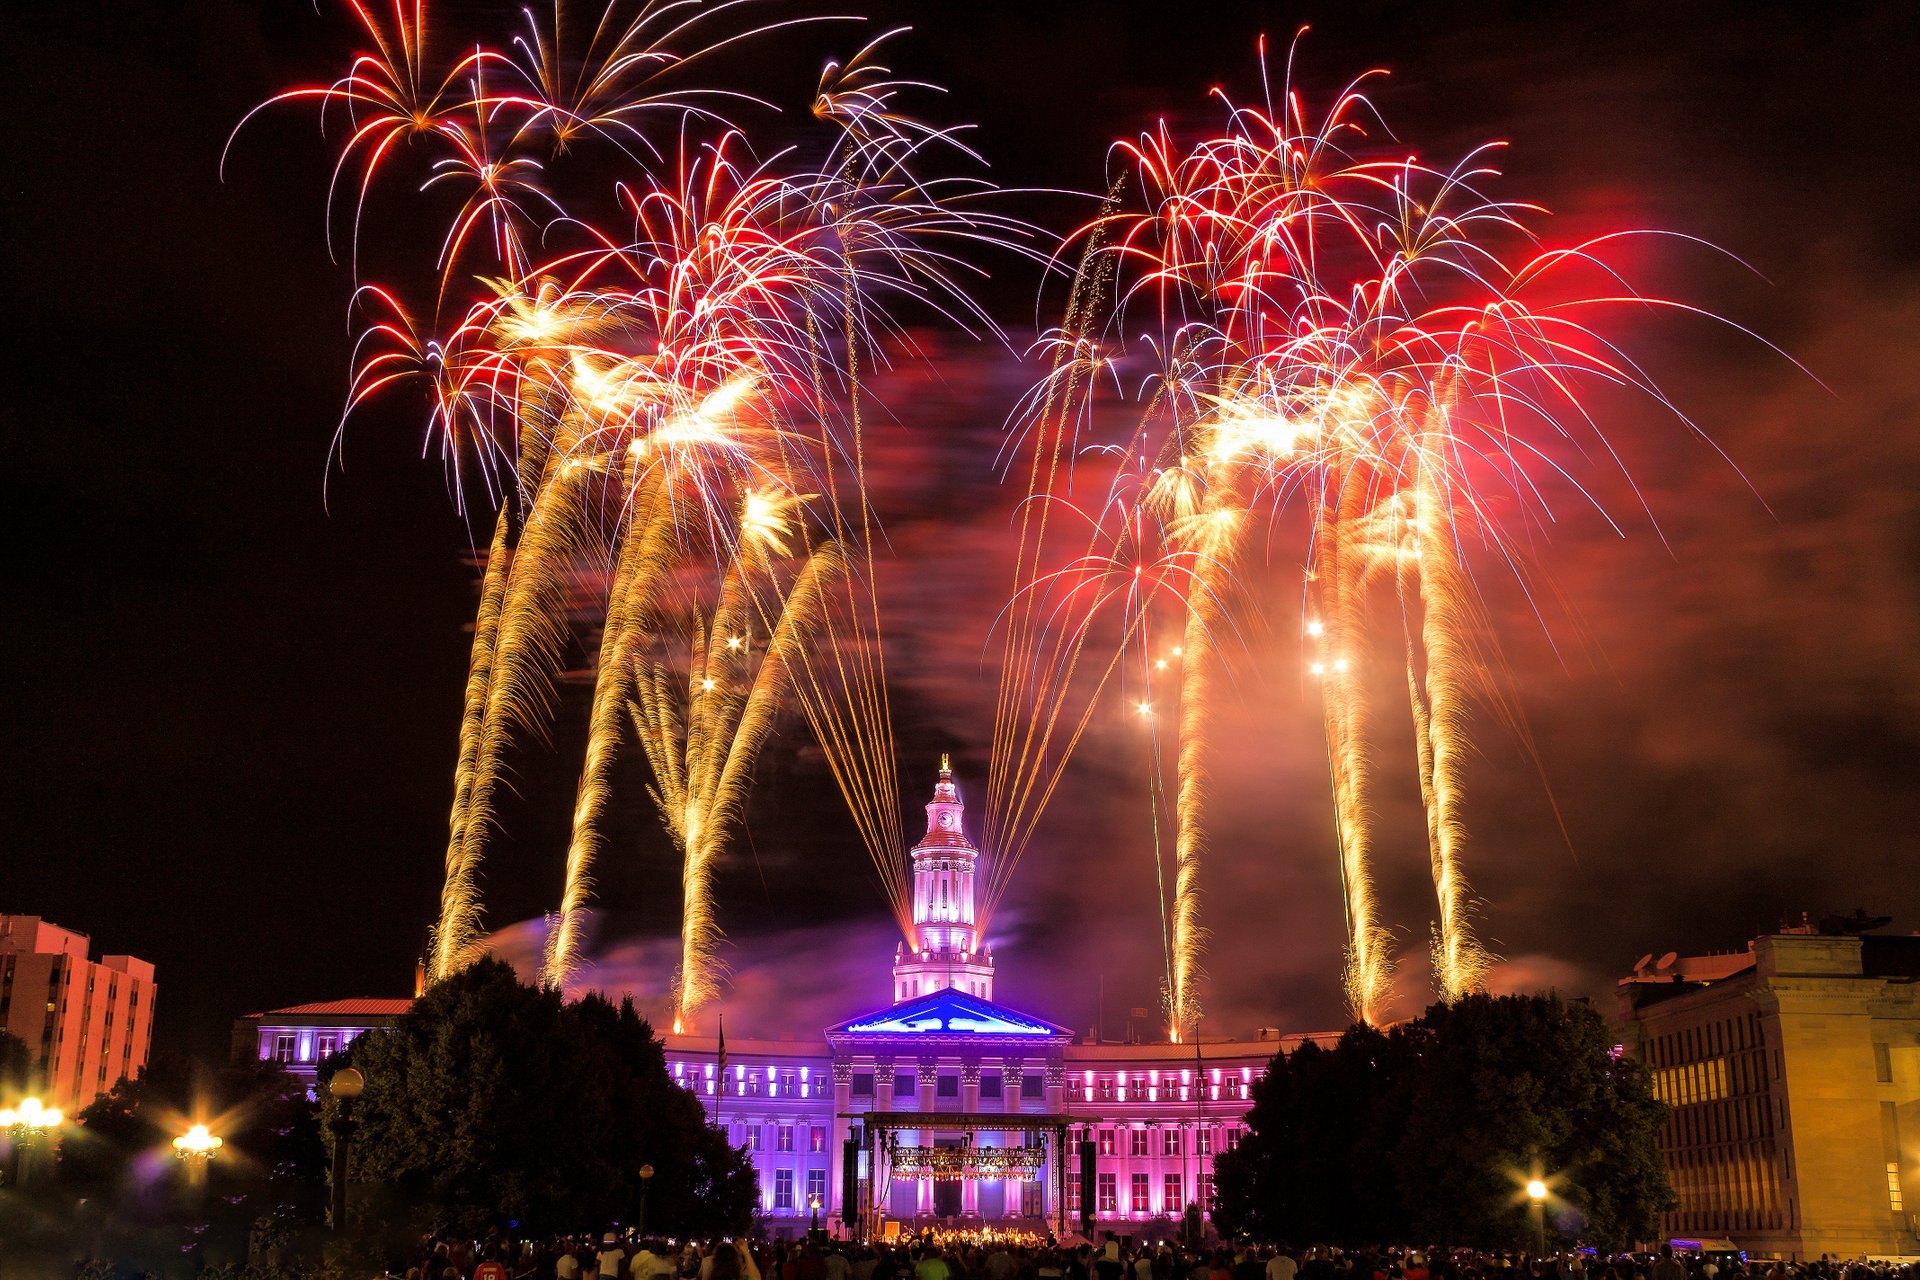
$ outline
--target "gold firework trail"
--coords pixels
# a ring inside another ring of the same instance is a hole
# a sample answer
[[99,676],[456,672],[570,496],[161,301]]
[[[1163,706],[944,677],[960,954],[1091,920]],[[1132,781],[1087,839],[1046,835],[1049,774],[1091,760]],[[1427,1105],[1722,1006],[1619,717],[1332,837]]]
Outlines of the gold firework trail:
[[508,574],[509,557],[510,503],[502,503],[486,562],[476,620],[461,727],[440,918],[435,928],[428,976],[437,981],[453,972],[465,941],[477,930],[476,878],[465,857],[465,832],[474,766],[479,749],[499,618]]
[[1318,512],[1313,585],[1318,608],[1309,629],[1318,629],[1325,643],[1313,669],[1321,684],[1348,936],[1344,983],[1351,1012],[1356,1019],[1376,1026],[1385,1011],[1392,969],[1390,935],[1379,923],[1372,864],[1371,773],[1368,708],[1361,679],[1367,643],[1360,551],[1353,545],[1363,497],[1362,484],[1351,468],[1333,473],[1334,498]]
[[1462,743],[1467,729],[1468,695],[1477,665],[1466,641],[1475,623],[1455,541],[1456,530],[1443,487],[1431,466],[1422,466],[1416,482],[1412,534],[1422,606],[1421,638],[1425,662],[1424,700],[1415,691],[1416,730],[1421,736],[1422,794],[1427,806],[1430,859],[1439,915],[1433,946],[1433,966],[1441,998],[1451,1003],[1482,988],[1493,959],[1474,935],[1471,919],[1472,895],[1461,861],[1467,832],[1462,814],[1464,758]]
[[587,466],[556,449],[548,454],[540,483],[506,577],[491,656],[488,685],[474,755],[463,826],[460,875],[467,888],[444,913],[437,940],[443,978],[461,966],[478,937],[481,913],[476,880],[492,825],[492,801],[505,750],[517,730],[533,730],[553,696],[553,676],[568,630],[561,602],[563,568],[580,541],[579,514]]
[[628,490],[635,495],[608,592],[608,604],[599,647],[584,763],[577,791],[560,912],[549,940],[543,971],[543,984],[563,992],[579,962],[584,915],[592,889],[591,866],[601,841],[597,826],[605,805],[631,677],[629,658],[635,638],[633,623],[643,612],[666,567],[674,541],[675,517],[662,475],[657,474],[635,487],[629,475]]

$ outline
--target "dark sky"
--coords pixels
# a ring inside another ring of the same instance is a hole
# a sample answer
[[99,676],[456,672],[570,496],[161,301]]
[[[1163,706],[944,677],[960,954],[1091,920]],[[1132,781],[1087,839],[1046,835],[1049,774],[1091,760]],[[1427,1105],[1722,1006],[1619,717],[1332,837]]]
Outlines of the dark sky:
[[[1911,163],[1920,146],[1912,6],[1293,4],[1070,4],[1006,6],[874,2],[875,25],[913,24],[892,55],[900,71],[942,82],[1006,186],[1100,187],[1107,142],[1166,116],[1208,122],[1208,86],[1254,91],[1254,39],[1314,24],[1300,55],[1304,83],[1322,91],[1375,64],[1395,72],[1378,99],[1408,145],[1441,157],[1493,136],[1513,140],[1502,192],[1548,204],[1560,239],[1608,226],[1664,226],[1707,238],[1753,266],[1749,275],[1706,253],[1660,252],[1635,262],[1654,286],[1739,320],[1805,363],[1812,378],[1756,342],[1705,324],[1650,323],[1630,336],[1671,394],[1732,465],[1672,420],[1624,403],[1609,422],[1654,519],[1619,482],[1602,494],[1626,537],[1577,504],[1534,552],[1556,599],[1543,628],[1497,581],[1488,590],[1540,762],[1484,719],[1470,778],[1471,872],[1506,982],[1596,993],[1643,952],[1728,947],[1785,918],[1862,905],[1920,929],[1920,432],[1920,224]],[[217,1052],[233,1015],[292,1001],[405,992],[436,899],[472,596],[471,541],[404,405],[355,420],[343,470],[327,471],[346,369],[348,273],[328,259],[321,232],[326,150],[309,117],[288,111],[245,136],[223,185],[215,165],[232,124],[276,87],[330,77],[348,45],[337,15],[298,3],[6,5],[5,280],[14,354],[2,419],[8,467],[0,910],[39,913],[160,966],[159,1041]],[[918,802],[944,749],[977,786],[988,729],[982,619],[1005,590],[1007,492],[989,468],[1002,420],[1030,373],[997,350],[949,338],[886,389],[897,421],[875,431],[896,562],[888,577],[906,798]],[[1215,732],[1227,758],[1204,887],[1217,1030],[1335,1023],[1340,919],[1319,735],[1292,650],[1269,637],[1250,641]],[[883,999],[887,928],[870,873],[795,724],[766,749],[745,838],[722,877],[722,920],[738,942],[734,1003],[750,1034],[801,1030]],[[1117,719],[1096,729],[1016,882],[1001,929],[1002,996],[1072,1025],[1152,999],[1159,928],[1138,733]],[[490,865],[490,916],[517,946],[556,896],[583,694],[576,688],[552,738],[516,757],[522,793]],[[677,888],[636,767],[623,774],[603,883],[602,972],[646,994],[663,984]],[[1409,764],[1387,721],[1381,870],[1414,1004],[1430,900]],[[795,39],[754,69],[797,100],[819,65],[814,46]],[[1030,323],[1037,280],[1005,265],[986,292],[1011,327]],[[1254,585],[1283,594],[1299,563],[1278,555]]]

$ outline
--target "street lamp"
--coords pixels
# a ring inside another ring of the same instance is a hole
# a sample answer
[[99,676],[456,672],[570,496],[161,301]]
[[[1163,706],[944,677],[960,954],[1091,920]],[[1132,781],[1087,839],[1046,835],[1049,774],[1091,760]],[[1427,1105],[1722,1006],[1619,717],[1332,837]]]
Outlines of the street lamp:
[[654,1168],[650,1163],[641,1165],[638,1171],[640,1183],[640,1193],[636,1227],[638,1234],[644,1237],[647,1230],[647,1206],[650,1183],[655,1174]]
[[1545,1230],[1544,1211],[1549,1192],[1548,1186],[1542,1179],[1535,1177],[1526,1182],[1525,1189],[1529,1204],[1529,1217],[1533,1229],[1535,1258],[1542,1258],[1545,1253]]
[[336,1072],[329,1081],[329,1092],[339,1105],[329,1128],[335,1138],[331,1174],[330,1229],[337,1234],[345,1230],[347,1214],[346,1190],[349,1152],[352,1136],[358,1124],[352,1117],[354,1101],[363,1093],[365,1085],[364,1076],[356,1069],[349,1067]]
[[809,1234],[811,1238],[817,1238],[819,1234],[819,1213],[821,1206],[821,1198],[817,1195],[811,1195],[809,1201],[811,1216]]
[[175,1137],[172,1143],[176,1157],[184,1161],[189,1187],[200,1188],[205,1187],[210,1161],[223,1145],[223,1139],[211,1133],[207,1125],[196,1122],[185,1134]]
[[14,1107],[0,1109],[0,1128],[8,1131],[17,1151],[17,1184],[23,1188],[28,1184],[32,1153],[40,1134],[55,1130],[63,1123],[64,1115],[62,1109],[45,1107],[37,1097],[27,1097]]

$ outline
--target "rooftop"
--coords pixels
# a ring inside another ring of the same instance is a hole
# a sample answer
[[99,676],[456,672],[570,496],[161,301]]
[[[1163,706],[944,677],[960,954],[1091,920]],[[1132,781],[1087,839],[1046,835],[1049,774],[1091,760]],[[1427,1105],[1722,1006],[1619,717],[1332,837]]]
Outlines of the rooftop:
[[400,1017],[408,1013],[413,1003],[411,998],[362,998],[326,1001],[292,1006],[246,1015],[253,1019],[290,1016],[329,1017]]

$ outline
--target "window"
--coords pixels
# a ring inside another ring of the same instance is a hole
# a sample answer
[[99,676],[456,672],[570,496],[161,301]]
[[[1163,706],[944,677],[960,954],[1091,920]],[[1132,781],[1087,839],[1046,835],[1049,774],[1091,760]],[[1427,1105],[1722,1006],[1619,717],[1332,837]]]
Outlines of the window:
[[282,1033],[275,1036],[273,1056],[274,1061],[282,1063],[289,1063],[294,1061],[296,1050],[296,1036],[291,1033]]
[[1023,1099],[1039,1100],[1045,1098],[1045,1080],[1043,1075],[1037,1074],[1029,1074],[1022,1077],[1022,1095]]
[[1003,1096],[1003,1075],[996,1073],[983,1073],[980,1082],[980,1099],[985,1100],[1001,1100]]
[[792,1152],[794,1148],[794,1130],[791,1124],[780,1124],[777,1128],[776,1150],[780,1152]]
[[1097,1131],[1097,1154],[1104,1156],[1111,1156],[1116,1154],[1115,1139],[1115,1131],[1110,1128],[1103,1128]]
[[1903,1212],[1903,1197],[1900,1180],[1899,1167],[1896,1162],[1890,1162],[1886,1165],[1887,1183],[1890,1207],[1893,1212],[1898,1213]]
[[854,1072],[851,1077],[850,1095],[856,1097],[871,1098],[875,1093],[875,1078],[873,1072]]
[[790,1169],[780,1169],[775,1171],[775,1188],[774,1209],[779,1210],[791,1211],[794,1207],[794,1171]]
[[322,1033],[316,1036],[315,1051],[316,1059],[324,1059],[330,1057],[339,1051],[339,1038],[337,1033]]
[[1231,1151],[1237,1148],[1242,1136],[1242,1129],[1238,1126],[1228,1126],[1224,1131],[1224,1145],[1226,1150]]
[[1147,1129],[1137,1128],[1130,1131],[1130,1156],[1138,1158],[1146,1157],[1149,1153],[1149,1135]]
[[1114,1214],[1118,1212],[1117,1201],[1117,1173],[1098,1173],[1097,1178],[1097,1211],[1102,1214]]
[[815,1153],[823,1153],[826,1149],[826,1140],[827,1132],[825,1126],[811,1126],[809,1134],[809,1151]]
[[936,1085],[936,1096],[945,1099],[958,1099],[960,1092],[960,1081],[958,1075],[948,1075],[944,1074],[938,1077]]
[[1162,1154],[1166,1156],[1178,1156],[1182,1154],[1181,1132],[1176,1128],[1168,1128],[1163,1131],[1163,1147]]
[[1070,1101],[1084,1101],[1084,1081],[1076,1075],[1067,1081],[1067,1096]]
[[751,1151],[760,1151],[763,1146],[762,1126],[758,1123],[746,1125],[747,1148]]
[[1209,1127],[1201,1127],[1196,1129],[1196,1136],[1195,1153],[1199,1156],[1211,1156],[1213,1152],[1213,1130]]
[[1209,1173],[1202,1173],[1197,1176],[1196,1197],[1196,1202],[1202,1212],[1210,1218],[1213,1204],[1213,1176]]
[[793,1072],[782,1072],[779,1077],[779,1097],[789,1097],[796,1096],[796,1078]]
[[825,1210],[827,1197],[826,1174],[825,1169],[810,1169],[807,1173],[807,1206],[811,1212],[814,1208]]
[[896,1098],[906,1097],[910,1098],[915,1095],[917,1086],[914,1073],[907,1071],[896,1073],[894,1077],[894,1094]]
[[1882,1083],[1892,1083],[1890,1048],[1887,1043],[1874,1043],[1872,1047],[1874,1057],[1876,1081]]
[[1178,1215],[1182,1210],[1182,1177],[1176,1173],[1165,1174],[1163,1196],[1163,1212],[1169,1216]]
[[1131,1208],[1133,1213],[1142,1214],[1149,1212],[1150,1200],[1150,1175],[1142,1171],[1131,1175]]
[[1069,1213],[1077,1215],[1080,1209],[1081,1197],[1081,1189],[1078,1175],[1067,1178],[1066,1195],[1066,1206]]
[[1113,1082],[1111,1077],[1101,1076],[1098,1081],[1098,1100],[1107,1101],[1113,1100]]
[[1042,1186],[1036,1182],[1026,1182],[1021,1184],[1021,1205],[1022,1215],[1028,1218],[1041,1218],[1044,1213]]

